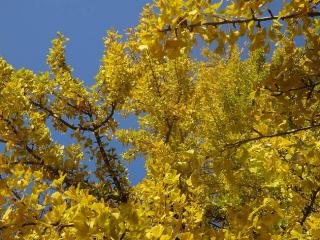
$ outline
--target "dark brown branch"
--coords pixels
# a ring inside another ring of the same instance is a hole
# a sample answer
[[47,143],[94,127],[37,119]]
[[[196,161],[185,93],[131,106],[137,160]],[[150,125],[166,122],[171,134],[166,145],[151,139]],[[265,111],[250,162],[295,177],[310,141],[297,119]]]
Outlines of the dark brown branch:
[[21,163],[33,165],[38,165],[44,168],[45,169],[49,170],[54,176],[59,176],[59,170],[52,167],[52,166],[44,164],[44,163],[43,159],[39,156],[27,145],[25,147],[28,153],[34,157],[35,159],[39,161],[39,163],[34,162],[30,161],[26,162],[23,162]]
[[[70,227],[74,227],[74,224],[68,224],[60,225],[60,223],[51,223],[50,225],[53,227],[58,227],[59,231],[63,230],[65,228]],[[36,222],[27,222],[22,224],[18,227],[21,227],[36,226],[38,223]],[[4,226],[0,226],[0,231],[5,229],[9,227],[8,225],[2,225]],[[20,228],[17,228],[17,229],[18,230]]]
[[122,235],[121,234],[120,240],[123,240],[125,237],[127,230],[125,230]]
[[35,106],[39,107],[39,108],[47,113],[52,117],[56,119],[63,124],[73,130],[93,131],[94,131],[94,129],[89,127],[85,127],[81,126],[82,125],[77,126],[68,122],[62,118],[58,116],[50,109],[46,107],[41,104],[34,101],[31,101],[31,103]]
[[66,105],[76,110],[77,111],[87,115],[91,114],[89,112],[83,109],[79,108],[78,107],[74,105],[69,102],[66,102]]
[[111,107],[111,111],[109,115],[104,119],[106,120],[103,120],[100,124],[96,125],[93,127],[93,131],[95,131],[103,126],[111,120],[115,112],[116,107],[116,103],[112,103]]
[[313,210],[313,207],[317,198],[317,195],[320,190],[320,188],[319,186],[316,190],[312,191],[312,192],[311,196],[310,201],[305,207],[302,211],[303,212],[303,216],[299,223],[300,223],[301,226],[303,226],[307,218],[309,217]]
[[[85,127],[80,125],[80,124],[77,126],[68,122],[62,118],[58,116],[50,109],[44,106],[40,103],[34,102],[36,101],[31,101],[32,104],[38,107],[42,110],[46,112],[52,117],[56,119],[69,128],[73,130],[78,130],[89,131],[93,132],[105,125],[107,122],[111,120],[115,112],[116,107],[116,103],[112,103],[111,107],[111,111],[109,115],[99,124],[94,126],[95,127]],[[67,103],[67,105],[73,108],[78,111],[83,113],[91,117],[92,117],[92,113],[85,111],[83,111],[70,103]]]
[[[282,17],[276,16],[271,15],[269,11],[270,16],[258,18],[254,16],[251,18],[244,18],[228,20],[224,20],[215,22],[208,22],[202,23],[200,22],[193,24],[186,25],[188,29],[193,29],[194,27],[205,26],[212,26],[216,27],[217,26],[231,24],[235,24],[248,23],[253,21],[259,23],[267,21],[276,20],[280,20],[293,19],[301,17],[318,17],[320,16],[320,12],[309,12],[305,14],[303,13],[295,13],[287,15]],[[160,31],[163,32],[168,32],[172,30],[171,26]],[[178,27],[174,28],[178,30]]]
[[274,134],[266,135],[264,135],[257,137],[246,139],[241,140],[233,143],[226,144],[225,147],[226,148],[238,147],[246,143],[259,140],[265,139],[282,136],[293,134],[299,132],[308,130],[320,127],[320,124],[315,124],[317,125],[314,125],[297,129],[295,129],[283,132],[279,132]]
[[[28,146],[28,144],[24,144],[23,142],[17,142],[17,143],[20,147],[24,149],[35,159],[39,161],[38,163],[32,161],[22,162],[20,163],[26,164],[37,165],[44,168],[44,169],[48,170],[55,176],[59,176],[59,170],[52,167],[53,166],[47,165],[45,164],[43,159],[38,155],[35,153],[33,149]],[[10,120],[3,118],[4,117],[0,115],[0,119],[6,122],[13,132],[17,137],[19,136],[18,132]]]
[[169,142],[171,133],[172,131],[173,125],[173,121],[171,121],[167,118],[165,118],[165,120],[167,124],[168,129],[165,135],[165,137],[164,142],[167,143]]
[[108,155],[104,148],[102,140],[100,135],[96,132],[94,132],[95,138],[101,155],[107,167],[111,178],[116,187],[119,192],[120,196],[120,201],[125,202],[127,202],[128,198],[127,194],[119,179],[120,176],[117,173],[113,168],[111,165],[109,156]]
[[263,136],[263,134],[259,131],[254,128],[251,129],[259,135],[259,136]]
[[[12,193],[16,199],[17,200],[21,200],[21,198],[19,194],[13,189],[12,188],[11,190],[7,184],[5,184],[7,189],[9,189]],[[0,180],[2,180],[3,179],[0,173]],[[23,204],[24,206],[24,203]]]
[[38,224],[35,222],[28,222],[23,224],[22,223],[21,227],[32,226],[34,226]]
[[[88,111],[84,109],[79,108],[68,101],[69,100],[64,99],[56,93],[54,93],[54,97],[55,96],[61,100],[66,102],[66,105],[76,110],[77,111],[87,115],[88,115],[92,114]],[[78,93],[74,93],[80,98],[82,98],[82,96]]]
[[315,87],[319,85],[320,83],[320,82],[316,82],[311,84],[306,84],[303,86],[282,91],[280,90],[279,86],[277,86],[278,90],[272,90],[271,88],[265,87],[265,89],[271,92],[272,92],[272,96],[279,96],[287,93],[301,90],[306,89],[310,89],[308,97],[310,95],[310,91],[312,93],[314,91]]
[[271,17],[273,18],[274,16],[271,10],[269,9],[267,10]]
[[[74,130],[84,130],[93,132],[96,139],[101,154],[105,162],[110,174],[112,180],[118,190],[120,194],[120,201],[127,201],[127,194],[124,188],[121,184],[116,171],[111,166],[109,157],[103,146],[102,137],[98,134],[97,130],[106,124],[113,117],[117,103],[113,103],[112,105],[110,114],[100,124],[96,125],[92,124],[93,128],[88,128],[78,127],[74,125],[70,124],[61,118],[56,116],[53,111],[39,103],[35,102],[32,102],[33,105],[38,107],[42,110],[46,112],[51,116],[57,119],[62,123],[68,127]],[[28,146],[26,141],[21,140],[15,143],[29,154],[37,161],[30,161],[14,162],[13,164],[21,163],[23,164],[37,166],[41,167],[47,170],[55,176],[59,176],[59,170],[49,165],[45,164],[43,159],[34,151],[32,147]],[[9,119],[5,119],[0,114],[0,120],[5,121],[12,130],[13,133],[18,137],[19,135],[18,131]],[[74,181],[74,179],[66,178],[65,183],[70,186],[79,183]],[[111,195],[107,198],[112,199],[119,200],[119,197]],[[87,114],[90,116],[92,123],[93,121],[91,112]],[[90,184],[84,179],[82,183]],[[4,140],[0,141],[5,143],[8,141]]]
[[29,153],[37,160],[39,161],[39,164],[43,164],[43,159],[41,159],[41,157],[34,153],[36,152],[32,151],[34,150],[32,149],[27,145],[26,144],[25,148],[27,151]]

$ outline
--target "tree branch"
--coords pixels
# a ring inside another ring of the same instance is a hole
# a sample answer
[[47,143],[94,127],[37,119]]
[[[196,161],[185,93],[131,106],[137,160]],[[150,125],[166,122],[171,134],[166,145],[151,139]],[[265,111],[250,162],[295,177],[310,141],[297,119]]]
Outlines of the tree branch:
[[57,116],[52,110],[46,107],[41,104],[31,100],[31,103],[35,106],[36,106],[42,110],[46,112],[52,117],[56,119],[63,124],[73,130],[77,130],[90,131],[94,131],[94,129],[89,127],[85,127],[81,126],[82,125],[77,126],[68,122],[61,117]]
[[305,207],[302,211],[303,212],[303,216],[299,223],[300,223],[301,226],[303,226],[305,222],[308,217],[312,212],[313,211],[313,207],[317,198],[317,195],[320,190],[320,188],[319,186],[316,190],[312,191],[312,192],[311,196],[310,201]]
[[226,148],[239,147],[239,146],[249,142],[265,139],[282,136],[293,134],[302,131],[304,131],[320,127],[320,124],[316,124],[310,126],[297,129],[295,129],[283,132],[279,132],[274,134],[266,135],[264,135],[257,137],[246,139],[241,140],[233,143],[226,144],[225,147]]
[[[70,227],[74,227],[74,224],[66,224],[60,225],[59,221],[58,223],[52,223],[48,225],[51,225],[53,227],[58,227],[58,231],[60,232],[61,231],[65,228]],[[39,224],[40,223],[41,225],[41,221],[39,222],[27,222],[22,224],[16,228],[18,231],[20,226],[21,227],[24,228],[22,227],[35,226]],[[10,226],[6,225],[2,225],[1,227],[0,225],[0,231],[3,230],[7,229]]]
[[[205,23],[200,22],[193,24],[186,25],[185,28],[192,29],[195,27],[204,26],[217,26],[231,24],[235,25],[236,24],[246,23],[251,22],[253,21],[258,23],[259,24],[262,22],[274,20],[281,20],[292,19],[306,16],[309,17],[318,17],[320,16],[320,12],[309,12],[305,14],[301,13],[295,13],[285,16],[282,17],[270,15],[271,16],[258,18],[254,16],[251,18],[244,18],[228,20],[224,20],[215,22],[203,22]],[[172,30],[171,26],[167,27],[159,31],[165,33],[170,31]],[[175,30],[176,31],[179,27],[176,27]]]
[[100,153],[108,169],[110,176],[119,192],[120,196],[120,200],[123,202],[127,202],[128,198],[127,194],[125,191],[125,190],[120,182],[120,179],[117,177],[120,177],[120,174],[117,174],[111,165],[109,157],[106,151],[105,151],[101,137],[97,132],[94,132],[95,137],[97,142]]
[[316,82],[311,84],[306,84],[303,86],[295,88],[293,88],[286,90],[283,91],[278,89],[279,90],[272,90],[272,89],[268,87],[263,87],[267,90],[270,91],[272,96],[279,96],[284,94],[287,93],[295,91],[297,91],[301,90],[306,89],[310,90],[309,93],[313,91],[315,87],[319,85],[320,83],[320,82]]
[[116,107],[116,103],[112,103],[111,106],[111,111],[109,115],[104,119],[106,120],[103,120],[100,124],[96,125],[93,127],[93,131],[95,131],[100,128],[104,125],[109,121],[111,120],[115,112]]

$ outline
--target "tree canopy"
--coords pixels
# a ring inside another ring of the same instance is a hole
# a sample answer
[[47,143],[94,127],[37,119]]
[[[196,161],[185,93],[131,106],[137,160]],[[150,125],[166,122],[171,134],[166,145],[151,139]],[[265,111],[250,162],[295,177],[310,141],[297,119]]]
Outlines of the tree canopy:
[[[66,62],[65,45],[68,40],[60,32],[53,41],[47,59],[51,71],[35,73],[28,69],[15,69],[4,59],[0,58],[0,141],[3,147],[0,157],[0,239],[168,239],[320,239],[320,36],[320,0],[298,0],[284,1],[277,12],[274,8],[275,0],[236,0],[232,1],[188,0],[156,0],[143,8],[140,23],[123,36],[110,30],[104,40],[105,50],[93,87],[87,88],[80,79],[74,77],[72,67]],[[130,184],[124,161],[134,161],[138,155],[144,156],[147,175],[136,187]],[[139,124],[139,129],[120,129],[114,114],[125,116],[135,113]],[[61,132],[75,142],[67,147],[54,140],[54,132]],[[115,139],[129,148],[121,154],[109,144]],[[191,53],[194,48],[202,49],[202,57],[196,57]],[[297,45],[297,37],[303,37],[303,44]]]

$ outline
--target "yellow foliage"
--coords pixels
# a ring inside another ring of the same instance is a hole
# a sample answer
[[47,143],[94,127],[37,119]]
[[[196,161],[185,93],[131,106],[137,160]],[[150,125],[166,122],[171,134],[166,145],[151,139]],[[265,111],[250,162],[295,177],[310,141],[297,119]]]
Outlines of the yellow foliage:
[[[318,239],[320,235],[319,223],[320,159],[319,135],[320,123],[320,54],[318,1],[284,1],[278,13],[268,12],[271,0],[202,1],[188,0],[158,0],[144,8],[139,25],[125,37],[111,30],[104,39],[105,49],[95,83],[89,90],[82,81],[74,77],[65,57],[65,44],[68,40],[60,33],[52,42],[47,61],[50,67],[50,72],[36,74],[27,69],[15,69],[1,57],[0,62],[0,142],[3,146],[0,158],[0,239],[164,239]],[[147,175],[136,187],[130,185],[124,161],[134,161],[137,156],[144,156]],[[196,43],[198,35],[209,44],[215,42],[217,47],[204,49],[201,60],[196,60],[189,52]],[[120,129],[116,120],[117,113],[125,117],[135,115],[139,125],[139,129]],[[242,56],[237,41],[246,36],[250,41],[248,57]],[[59,144],[54,138],[57,131],[75,142],[68,145]],[[122,154],[114,150],[110,143],[115,139],[128,147]],[[305,37],[305,46],[297,47],[293,39],[301,34]],[[274,47],[271,57],[265,54]],[[231,23],[236,29],[228,28]]]

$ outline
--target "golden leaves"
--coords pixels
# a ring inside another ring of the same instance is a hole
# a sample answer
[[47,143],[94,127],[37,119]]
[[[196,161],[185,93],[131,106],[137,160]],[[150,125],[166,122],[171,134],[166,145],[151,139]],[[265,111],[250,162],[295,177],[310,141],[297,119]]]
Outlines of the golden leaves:
[[59,178],[54,180],[51,184],[51,186],[57,188],[57,189],[61,189],[62,187],[62,185],[66,176],[66,175],[61,174]]
[[[89,91],[79,79],[74,78],[70,67],[65,61],[65,37],[60,33],[54,41],[48,57],[51,72],[37,75],[26,69],[16,70],[0,58],[1,93],[0,141],[7,145],[1,157],[0,203],[1,209],[0,238],[9,239],[13,236],[28,239],[44,238],[49,239],[176,239],[251,239],[313,238],[319,235],[319,217],[317,211],[319,204],[319,68],[319,22],[307,16],[315,1],[286,1],[278,17],[267,11],[268,0],[223,2],[159,0],[144,9],[140,23],[127,39],[112,30],[105,39],[105,50],[95,84]],[[138,185],[129,187],[125,168],[113,149],[107,146],[114,136],[130,148],[122,156],[127,160],[133,160],[141,154],[146,160],[147,177]],[[194,60],[189,54],[198,35],[209,44],[216,43],[216,49],[206,51],[207,60]],[[138,117],[139,129],[119,130],[114,117],[115,112],[127,116],[134,114]],[[73,137],[76,143],[65,147],[54,142],[47,125],[51,118],[55,129]],[[241,58],[236,43],[244,36],[249,37],[251,54],[247,59]],[[307,36],[306,48],[297,48],[292,38],[301,34]],[[268,52],[270,39],[278,47],[269,62],[263,53]],[[303,20],[297,21],[293,16],[298,10]],[[220,57],[227,49],[231,49],[227,57]],[[89,161],[96,163],[95,167],[84,165]]]
[[[269,32],[271,28],[279,31],[277,39],[272,35],[270,39],[278,43],[281,39],[280,28],[281,22],[285,22],[289,25],[285,28],[286,34],[292,37],[302,34],[306,35],[308,31],[316,22],[316,17],[319,13],[314,14],[313,10],[317,3],[308,0],[285,2],[280,5],[280,11],[274,14],[270,9],[272,0],[250,1],[239,0],[230,2],[222,1],[213,3],[205,1],[184,1],[175,2],[169,1],[165,4],[158,1],[150,5],[144,10],[149,12],[145,17],[142,15],[141,25],[138,25],[136,35],[141,42],[138,44],[148,46],[150,53],[155,56],[162,57],[166,55],[170,57],[176,57],[181,55],[181,49],[185,48],[184,52],[191,50],[197,35],[201,37],[206,43],[211,44],[216,41],[219,45],[216,52],[220,54],[225,54],[222,50],[221,45],[229,44],[231,47],[235,46],[238,39],[246,34],[251,38],[252,43],[250,49],[254,50],[261,46],[265,46],[265,51],[269,52],[266,36],[262,36],[260,32]],[[216,32],[229,32],[228,36],[221,34],[212,34]],[[303,20],[303,30],[300,26],[299,19]],[[174,53],[172,51],[173,47],[178,48]],[[252,37],[257,34],[257,37]],[[270,24],[263,24],[266,22]]]
[[65,48],[64,44],[69,40],[63,36],[59,31],[57,34],[57,38],[53,40],[52,41],[52,45],[53,45],[49,52],[48,59],[47,57],[47,62],[51,68],[51,71],[55,74],[56,74],[60,71],[67,71],[67,72],[71,71],[71,69],[67,64],[66,66],[65,53]]

